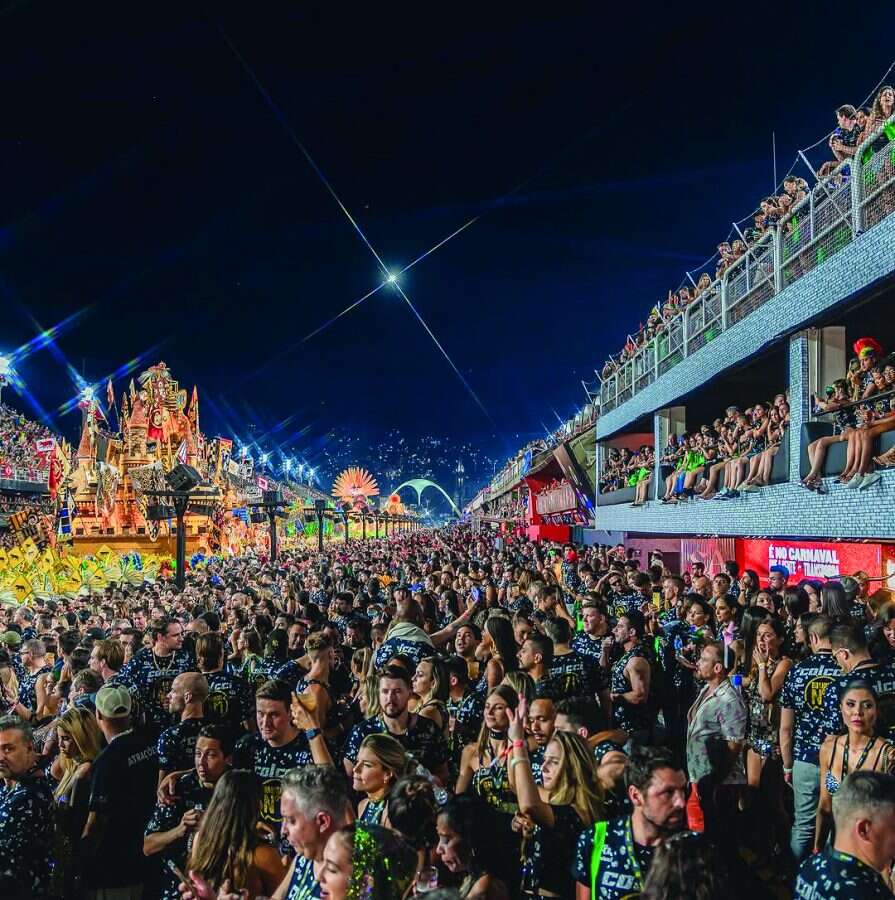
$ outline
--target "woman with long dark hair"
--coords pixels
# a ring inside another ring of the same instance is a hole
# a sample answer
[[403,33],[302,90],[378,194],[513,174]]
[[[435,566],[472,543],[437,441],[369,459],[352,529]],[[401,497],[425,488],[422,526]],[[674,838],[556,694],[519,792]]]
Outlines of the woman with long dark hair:
[[188,865],[188,873],[196,875],[216,890],[220,890],[227,881],[232,891],[246,890],[248,900],[261,896],[271,896],[282,881],[286,871],[276,849],[262,840],[256,828],[260,816],[261,800],[261,786],[254,772],[243,770],[233,770],[224,774],[217,783],[207,810],[203,815],[191,849]]
[[501,858],[499,846],[495,840],[495,823],[491,809],[482,801],[467,794],[452,798],[439,813],[437,823],[438,844],[436,852],[444,867],[454,875],[464,876],[459,891],[461,898],[474,898],[478,900],[509,900],[510,895],[505,881],[499,877]]
[[830,833],[832,817],[832,796],[849,773],[859,770],[879,771],[891,773],[895,768],[895,745],[877,735],[878,709],[878,696],[868,682],[859,677],[849,681],[841,695],[840,711],[846,730],[845,735],[829,735],[821,747],[819,760],[820,768],[820,800],[817,811],[815,835],[815,851],[822,850]]
[[821,612],[835,621],[843,623],[853,622],[851,609],[853,605],[848,599],[844,589],[840,583],[835,581],[831,581],[824,584],[821,589]]
[[486,620],[482,635],[481,649],[490,652],[490,658],[486,664],[485,673],[488,689],[492,689],[498,685],[507,673],[518,669],[518,661],[517,656],[518,648],[515,641],[512,622],[502,615],[493,615]]

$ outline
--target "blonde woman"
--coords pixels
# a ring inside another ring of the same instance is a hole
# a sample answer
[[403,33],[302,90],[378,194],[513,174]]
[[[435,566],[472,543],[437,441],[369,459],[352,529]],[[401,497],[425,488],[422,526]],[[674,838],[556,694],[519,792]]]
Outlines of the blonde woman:
[[92,766],[103,747],[103,737],[93,715],[82,707],[72,706],[55,721],[59,752],[50,766],[50,773],[57,783],[54,793],[56,808],[55,852],[57,867],[54,877],[58,897],[77,896],[80,877],[79,859],[73,849],[78,845],[87,818]]
[[439,730],[449,737],[449,717],[446,704],[449,696],[449,678],[445,664],[439,657],[430,657],[423,658],[417,666],[412,679],[412,687],[417,700],[413,711],[423,717],[431,719]]
[[358,820],[366,824],[381,824],[386,807],[389,791],[394,783],[400,776],[413,771],[413,763],[399,741],[387,734],[369,734],[361,743],[353,770],[353,786],[354,790],[365,795],[359,803],[357,810]]
[[598,779],[593,753],[580,735],[570,732],[556,732],[546,746],[542,767],[543,787],[536,785],[532,772],[525,731],[529,703],[521,698],[516,710],[511,713],[508,735],[512,748],[511,760],[519,805],[519,814],[514,818],[513,829],[523,834],[523,894],[535,897],[567,897],[575,895],[575,884],[571,873],[577,836],[596,821],[604,818],[603,791]]
[[19,681],[11,664],[8,652],[0,649],[0,708],[5,713],[13,709],[17,701],[19,690]]
[[260,896],[272,896],[285,876],[286,870],[276,849],[262,840],[256,829],[260,813],[260,786],[254,772],[243,770],[233,770],[225,773],[217,783],[207,810],[203,815],[192,846],[187,871],[208,884],[216,891],[228,886],[234,892],[244,891],[247,900],[253,900]]

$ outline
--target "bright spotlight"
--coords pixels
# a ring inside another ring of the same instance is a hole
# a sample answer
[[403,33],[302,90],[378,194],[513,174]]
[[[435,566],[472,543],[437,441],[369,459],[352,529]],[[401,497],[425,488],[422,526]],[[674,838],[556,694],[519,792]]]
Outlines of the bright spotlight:
[[393,284],[397,283],[397,275],[393,273],[389,273],[387,277],[387,283],[392,284]]
[[10,373],[11,369],[11,364],[8,358],[4,355],[0,355],[0,377],[4,376]]

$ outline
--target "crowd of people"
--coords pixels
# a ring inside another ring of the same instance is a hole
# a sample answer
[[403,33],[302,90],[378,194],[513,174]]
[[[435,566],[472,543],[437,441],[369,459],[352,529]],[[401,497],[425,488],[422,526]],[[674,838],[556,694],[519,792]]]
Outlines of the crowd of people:
[[[751,225],[734,240],[726,240],[717,246],[714,280],[709,272],[703,272],[695,282],[668,293],[667,298],[653,307],[647,318],[629,338],[617,356],[608,358],[602,369],[601,377],[606,380],[643,348],[664,335],[671,320],[693,303],[717,292],[717,284],[731,266],[781,223],[786,235],[798,233],[800,216],[790,214],[808,196],[812,189],[804,178],[790,174],[784,180],[780,194],[764,197],[751,217]],[[895,111],[895,90],[887,84],[878,89],[871,107],[857,107],[845,103],[835,111],[837,124],[827,141],[834,158],[819,167],[817,174],[819,181],[814,189],[819,195],[848,183],[849,167],[841,164],[853,157],[864,140],[882,129]],[[895,201],[886,193],[887,212],[895,207]],[[882,144],[891,139],[886,135],[881,138]]]
[[[790,410],[786,394],[780,393],[767,403],[761,402],[742,411],[735,405],[728,406],[723,416],[689,435],[671,436],[661,456],[661,474],[665,484],[665,492],[661,500],[663,504],[685,502],[691,499],[706,500],[726,500],[739,498],[742,492],[757,492],[770,483],[774,457],[778,452],[789,428]],[[720,487],[722,473],[725,486]]]
[[0,403],[0,477],[34,481],[47,481],[49,465],[49,455],[47,451],[41,451],[39,442],[53,439],[54,435],[47,427],[30,419],[22,413],[5,404]]
[[[645,444],[635,451],[627,448],[611,448],[608,453],[602,470],[600,482],[600,492],[604,493],[619,490],[627,487],[635,486],[637,497],[634,504],[639,505],[647,499],[646,494],[655,463],[655,451],[651,445]],[[639,499],[642,492],[644,495],[643,500]]]
[[836,380],[826,389],[824,397],[814,396],[815,414],[831,416],[835,433],[815,439],[807,448],[811,469],[802,481],[803,486],[815,491],[824,492],[822,477],[828,448],[837,443],[847,442],[845,466],[838,479],[852,488],[865,489],[877,483],[881,477],[878,470],[895,465],[895,448],[875,456],[876,438],[895,429],[895,354],[885,355],[883,348],[875,338],[863,337],[853,344],[855,356],[850,359],[845,377]]
[[627,898],[810,897],[814,899],[890,897],[895,834],[895,608],[867,575],[791,584],[785,567],[773,566],[767,584],[732,561],[710,575],[698,562],[676,573],[655,553],[645,566],[620,548],[542,544],[455,527],[282,555],[274,562],[253,556],[215,560],[189,574],[182,592],[171,582],[113,587],[75,601],[61,597],[4,609],[0,648],[0,894],[5,898],[314,898],[391,900],[424,893],[441,898]]

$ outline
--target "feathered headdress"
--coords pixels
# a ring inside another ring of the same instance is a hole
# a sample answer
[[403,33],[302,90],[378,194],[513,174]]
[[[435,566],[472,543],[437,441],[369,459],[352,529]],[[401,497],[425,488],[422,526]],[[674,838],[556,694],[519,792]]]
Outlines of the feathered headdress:
[[883,349],[880,343],[874,337],[862,337],[855,341],[853,345],[853,352],[860,358],[872,353],[878,357],[883,356]]

